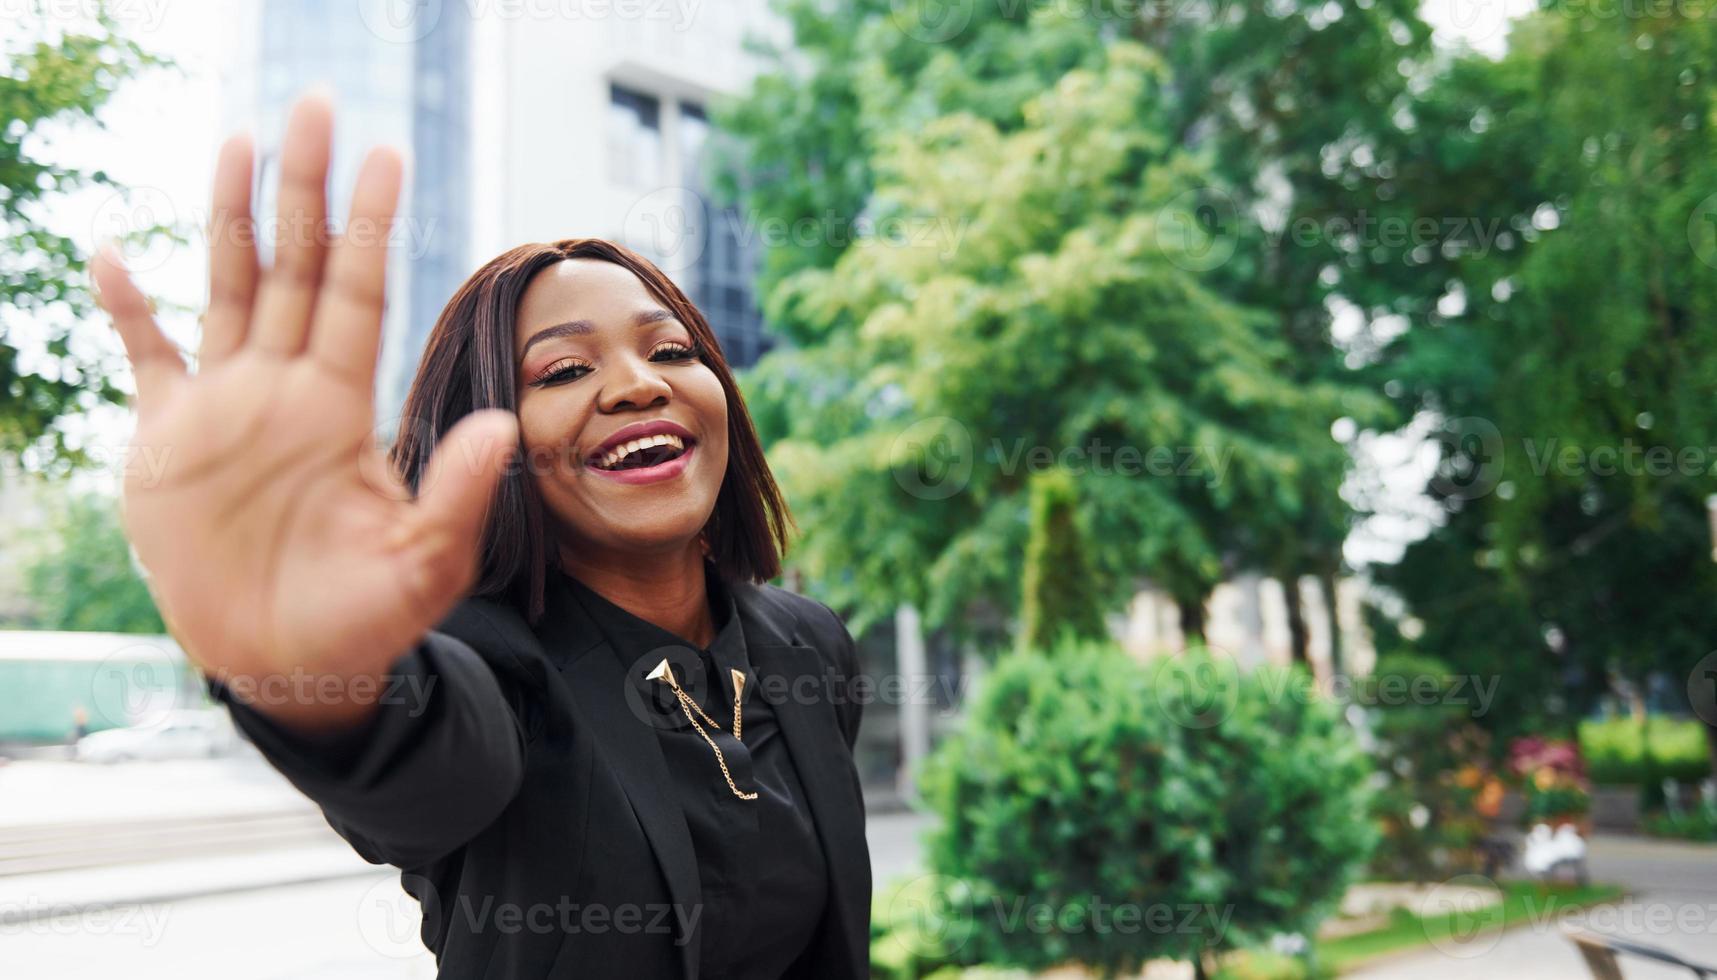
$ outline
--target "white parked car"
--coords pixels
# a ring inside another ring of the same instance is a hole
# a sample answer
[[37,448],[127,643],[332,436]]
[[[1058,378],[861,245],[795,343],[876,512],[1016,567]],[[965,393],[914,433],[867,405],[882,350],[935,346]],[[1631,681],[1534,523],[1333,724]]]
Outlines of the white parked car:
[[85,736],[76,743],[76,759],[87,762],[110,763],[137,760],[160,760],[215,757],[232,751],[238,739],[226,711],[173,711],[151,724],[100,731]]

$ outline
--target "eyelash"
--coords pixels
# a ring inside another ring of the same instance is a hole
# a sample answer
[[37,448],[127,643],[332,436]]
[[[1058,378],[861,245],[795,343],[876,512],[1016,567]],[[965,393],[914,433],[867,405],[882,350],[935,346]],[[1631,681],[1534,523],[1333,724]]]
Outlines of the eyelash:
[[[690,346],[676,341],[671,341],[658,346],[649,356],[652,361],[658,363],[668,363],[686,361],[701,358],[702,346],[694,341]],[[545,368],[530,384],[537,386],[551,385],[577,380],[584,376],[566,377],[579,369],[590,370],[588,365],[575,362],[561,366],[565,362],[557,361]],[[673,355],[665,360],[657,360],[657,356],[667,351]]]

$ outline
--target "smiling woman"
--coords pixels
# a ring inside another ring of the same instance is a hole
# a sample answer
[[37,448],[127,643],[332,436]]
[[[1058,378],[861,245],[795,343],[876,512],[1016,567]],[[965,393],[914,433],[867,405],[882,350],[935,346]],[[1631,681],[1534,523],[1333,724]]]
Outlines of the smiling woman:
[[[451,300],[432,331],[390,456],[370,438],[387,235],[324,235],[331,107],[311,98],[295,108],[283,146],[279,230],[318,229],[308,240],[278,239],[274,267],[260,270],[249,233],[252,148],[242,137],[222,148],[212,213],[211,290],[197,373],[191,376],[111,250],[97,260],[96,281],[137,371],[140,447],[173,448],[172,464],[155,477],[127,477],[126,526],[168,626],[246,734],[367,860],[395,865],[424,912],[422,935],[445,977],[866,977],[871,884],[862,799],[851,753],[860,719],[853,638],[826,605],[773,586],[791,522],[721,350],[699,310],[648,261],[616,244],[586,238],[520,246],[482,266]],[[387,227],[400,189],[400,161],[383,149],[365,161],[352,202],[352,228]]]
[[[485,264],[456,292],[435,326],[407,401],[392,458],[406,484],[418,489],[435,445],[460,420],[478,409],[501,408],[517,414],[523,462],[501,477],[476,594],[510,596],[534,619],[542,614],[544,581],[553,562],[587,580],[609,568],[637,569],[642,561],[706,553],[728,580],[765,581],[779,575],[789,518],[736,385],[707,322],[682,291],[643,258],[616,244],[594,238],[518,246]],[[636,453],[607,465],[599,456],[656,433],[678,435],[686,451],[682,455]]]

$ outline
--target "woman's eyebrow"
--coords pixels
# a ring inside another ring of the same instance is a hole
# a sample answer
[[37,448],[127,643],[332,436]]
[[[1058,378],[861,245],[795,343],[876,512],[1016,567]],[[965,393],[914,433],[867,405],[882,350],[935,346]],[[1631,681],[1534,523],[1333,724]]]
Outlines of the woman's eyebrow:
[[676,315],[665,309],[659,308],[642,312],[634,317],[634,326],[644,326],[666,320],[677,320]]
[[[594,329],[594,325],[588,320],[574,320],[546,327],[533,334],[527,341],[519,356],[521,360],[525,357],[533,346],[540,342],[564,336],[576,336],[590,334]],[[633,326],[640,327],[666,320],[678,320],[677,316],[666,309],[658,308],[641,312],[633,317]]]
[[575,320],[550,326],[538,331],[528,339],[520,355],[521,360],[527,355],[532,347],[540,342],[564,336],[571,336],[582,335],[592,332],[594,328],[589,320]]

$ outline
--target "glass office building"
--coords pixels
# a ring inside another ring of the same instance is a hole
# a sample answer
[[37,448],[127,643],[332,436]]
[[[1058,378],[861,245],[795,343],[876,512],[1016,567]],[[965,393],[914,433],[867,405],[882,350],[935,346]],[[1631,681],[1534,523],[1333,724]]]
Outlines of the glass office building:
[[770,348],[753,282],[763,245],[754,222],[712,199],[705,166],[708,147],[716,136],[707,113],[714,100],[746,89],[759,66],[745,39],[783,31],[764,0],[724,0],[720,3],[613,5],[605,16],[547,16],[524,4],[517,17],[490,17],[483,23],[484,83],[494,85],[493,114],[485,113],[483,145],[497,178],[479,180],[480,213],[494,216],[492,233],[480,236],[492,252],[518,242],[589,236],[618,240],[653,259],[705,313],[729,362],[740,368],[752,365]]
[[391,240],[386,324],[378,380],[378,417],[385,424],[397,415],[426,338],[443,305],[471,270],[471,118],[472,26],[468,4],[435,0],[262,0],[258,23],[254,121],[262,164],[259,214],[272,214],[279,141],[291,102],[308,87],[322,83],[332,87],[338,108],[330,191],[330,216],[343,222],[358,167],[367,148],[384,143],[409,150],[411,160]]

